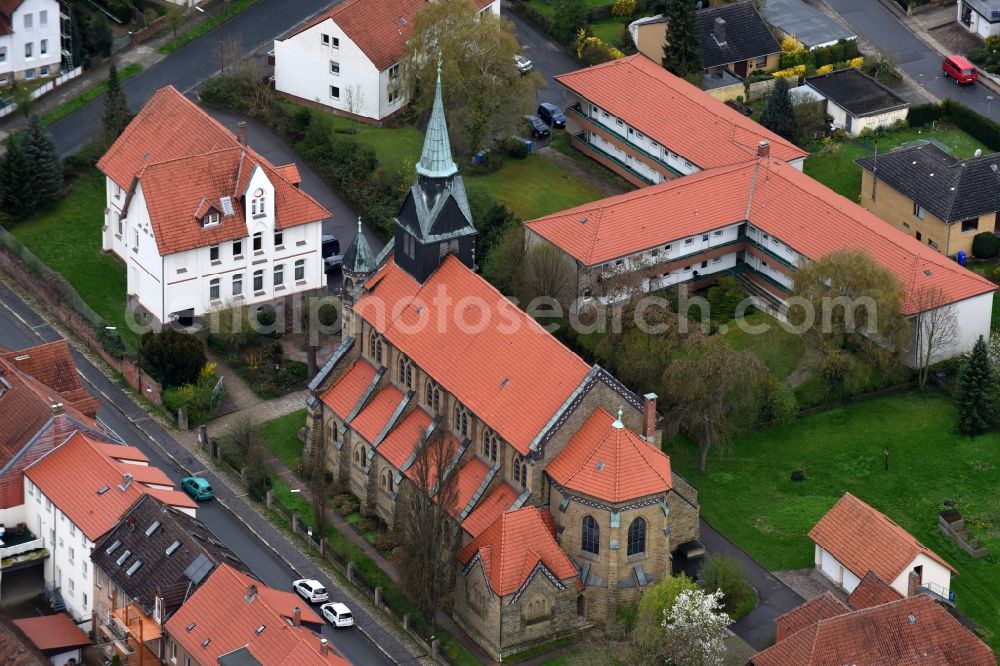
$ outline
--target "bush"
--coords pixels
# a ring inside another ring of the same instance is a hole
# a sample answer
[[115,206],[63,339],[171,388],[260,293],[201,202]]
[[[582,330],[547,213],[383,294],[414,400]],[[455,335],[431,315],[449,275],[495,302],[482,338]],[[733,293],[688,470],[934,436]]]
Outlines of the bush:
[[765,402],[762,416],[764,420],[769,421],[776,425],[785,424],[794,419],[798,411],[797,399],[793,390],[787,383],[772,376],[769,380],[769,384],[767,388]]
[[614,0],[612,6],[611,15],[618,17],[630,17],[636,12],[636,0]]
[[997,266],[990,272],[989,279],[995,283],[995,284],[1000,285],[1000,266]]
[[725,596],[723,600],[726,612],[735,620],[740,619],[752,610],[756,604],[757,595],[753,587],[749,584],[741,567],[735,559],[722,555],[713,554],[708,557],[701,571],[700,578],[701,585],[708,591],[721,590]]
[[160,333],[147,332],[140,338],[143,367],[166,388],[192,384],[198,380],[201,369],[206,363],[205,349],[201,341],[193,335],[182,333],[168,326]]
[[742,301],[746,298],[746,294],[739,282],[733,276],[725,276],[720,278],[716,285],[710,288],[707,293],[707,297],[711,310],[712,320],[720,322],[729,321],[735,317],[737,308]]
[[790,477],[793,482],[801,482],[806,480],[806,475],[803,469],[794,469],[791,473],[791,477]]
[[199,95],[202,100],[207,103],[245,113],[249,110],[248,101],[250,97],[243,82],[233,77],[223,76],[216,76],[206,79],[202,85]]
[[120,359],[124,357],[129,350],[125,342],[120,333],[117,329],[109,329],[104,326],[97,327],[97,336],[103,350],[113,357]]
[[529,152],[528,144],[522,139],[518,137],[506,137],[494,140],[494,150],[502,154],[504,158],[515,159],[524,159],[528,156]]
[[1000,241],[994,233],[990,232],[982,232],[975,235],[972,246],[972,252],[974,257],[980,259],[985,259],[995,257],[1000,253]]

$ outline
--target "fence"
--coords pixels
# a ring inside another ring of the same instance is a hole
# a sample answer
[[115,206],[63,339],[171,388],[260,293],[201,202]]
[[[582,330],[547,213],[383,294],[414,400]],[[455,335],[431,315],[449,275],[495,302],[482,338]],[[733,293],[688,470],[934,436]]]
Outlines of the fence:
[[159,383],[138,367],[138,363],[129,355],[134,352],[126,346],[124,358],[118,358],[108,353],[98,338],[97,332],[104,329],[106,321],[89,306],[66,280],[34,255],[21,241],[0,226],[0,270],[9,275],[36,298],[93,351],[99,355],[134,388],[141,391],[144,397],[155,404],[160,405],[162,388]]
[[[750,102],[767,96],[774,87],[776,80],[772,78],[751,83],[748,90],[742,82],[717,88],[706,90],[708,94],[722,102],[734,101],[739,97],[746,97],[745,102]],[[798,85],[797,78],[788,79],[790,87],[794,88]]]
[[[66,82],[75,78],[81,75],[83,71],[82,67],[78,67],[74,69],[60,74],[56,78],[33,90],[29,95],[30,100],[34,100],[60,86]],[[0,109],[0,119],[12,113],[18,108],[16,103],[11,103]]]

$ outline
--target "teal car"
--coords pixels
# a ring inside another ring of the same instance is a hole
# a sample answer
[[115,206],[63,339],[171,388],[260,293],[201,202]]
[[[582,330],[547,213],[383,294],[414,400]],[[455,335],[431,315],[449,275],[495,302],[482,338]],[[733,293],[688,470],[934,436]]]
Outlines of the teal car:
[[182,489],[194,499],[197,501],[214,499],[214,496],[211,486],[206,479],[199,477],[184,477],[181,482]]

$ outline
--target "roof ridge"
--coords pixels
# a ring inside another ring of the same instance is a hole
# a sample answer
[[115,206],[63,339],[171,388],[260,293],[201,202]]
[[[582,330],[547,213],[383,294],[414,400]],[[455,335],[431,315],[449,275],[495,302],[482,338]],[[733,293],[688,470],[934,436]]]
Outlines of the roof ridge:
[[232,152],[230,151],[243,150],[238,146],[228,148],[221,148],[200,153],[179,156],[150,163],[143,165],[141,171],[143,172],[160,167],[172,166],[177,162],[191,160]]

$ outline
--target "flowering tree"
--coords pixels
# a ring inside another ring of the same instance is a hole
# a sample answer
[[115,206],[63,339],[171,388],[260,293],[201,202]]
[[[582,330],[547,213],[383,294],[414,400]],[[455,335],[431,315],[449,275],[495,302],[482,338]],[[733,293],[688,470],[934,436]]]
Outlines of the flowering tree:
[[723,610],[722,592],[718,590],[709,594],[699,590],[685,590],[679,594],[671,608],[665,611],[662,626],[664,630],[669,664],[677,666],[722,666],[725,648],[722,630],[733,621]]

